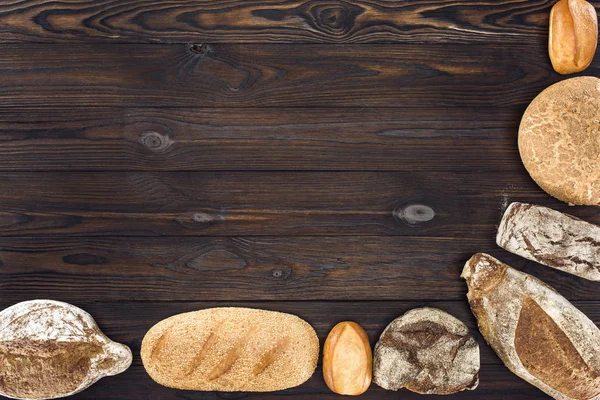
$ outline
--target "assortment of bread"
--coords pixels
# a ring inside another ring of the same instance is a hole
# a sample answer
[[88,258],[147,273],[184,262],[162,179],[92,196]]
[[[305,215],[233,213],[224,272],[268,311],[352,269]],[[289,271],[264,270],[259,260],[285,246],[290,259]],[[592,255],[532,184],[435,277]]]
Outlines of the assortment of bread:
[[[556,399],[600,399],[600,331],[596,325],[557,292],[537,278],[518,271],[485,254],[476,254],[466,263],[461,276],[467,280],[469,302],[483,336],[511,371]],[[523,164],[535,182],[547,193],[569,204],[600,205],[600,78],[585,76],[561,81],[542,91],[529,105],[522,118],[518,135],[518,146]],[[498,228],[496,242],[500,247],[532,261],[593,281],[600,281],[600,227],[551,209],[531,204],[513,203],[506,210]],[[591,63],[597,47],[598,25],[596,9],[585,0],[559,0],[551,10],[548,49],[553,68],[559,73],[566,74],[583,71]]]
[[[483,336],[511,371],[556,399],[600,399],[600,330],[587,317],[553,289],[535,277],[518,271],[481,252],[473,256],[466,264],[461,276],[467,280],[469,302]],[[542,91],[529,105],[522,118],[518,135],[518,146],[523,164],[535,182],[547,193],[569,204],[600,205],[600,78],[585,76],[561,81]],[[513,203],[506,210],[498,228],[496,242],[500,247],[532,261],[593,281],[600,281],[600,227],[551,209],[531,204]],[[553,68],[559,73],[566,74],[583,71],[593,60],[597,48],[598,22],[596,9],[585,0],[560,0],[551,8],[548,49]]]
[[[148,375],[160,385],[186,390],[264,392],[281,390],[301,385],[314,374],[319,354],[319,341],[313,327],[297,316],[271,311],[243,308],[214,308],[176,315],[159,322],[146,333],[141,346],[141,358]],[[486,254],[477,253],[467,261],[461,274],[468,286],[467,298],[483,337],[511,371],[554,398],[563,400],[600,399],[600,331],[595,324],[551,287],[535,277],[516,270]],[[407,389],[421,394],[449,394],[478,387],[480,362],[478,344],[461,321],[434,307],[410,310],[390,323],[382,333],[372,353],[367,334],[359,324],[347,321],[337,324],[329,333],[323,348],[323,377],[332,392],[344,395],[361,395],[373,382],[387,390]],[[21,302],[0,312],[0,395],[16,399],[53,399],[78,393],[103,377],[122,373],[133,362],[130,349],[105,337],[89,314],[70,304],[47,300]],[[523,164],[536,183],[549,194],[570,204],[600,205],[600,78],[578,77],[556,83],[539,94],[526,109],[519,128],[518,145]],[[506,209],[496,236],[498,246],[530,260],[589,280],[600,281],[600,227],[545,207],[515,202]],[[589,66],[597,48],[598,24],[595,8],[585,0],[559,0],[550,11],[548,50],[553,68],[562,75],[581,71]]]

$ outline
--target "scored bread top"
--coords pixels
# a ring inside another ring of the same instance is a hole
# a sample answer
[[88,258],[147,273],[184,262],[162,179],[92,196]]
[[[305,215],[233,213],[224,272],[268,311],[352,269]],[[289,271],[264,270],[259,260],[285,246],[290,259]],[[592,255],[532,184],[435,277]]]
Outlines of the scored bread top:
[[511,371],[556,399],[600,400],[600,331],[593,322],[552,288],[537,278],[512,268],[487,254],[477,253],[466,263],[461,276],[466,279],[468,286],[468,299],[482,335]]
[[117,374],[126,370],[132,362],[131,350],[126,346],[112,341],[103,334],[90,314],[70,304],[49,300],[32,300],[16,304],[0,312],[0,395],[16,399],[50,399],[69,396],[85,389],[103,377]]
[[519,129],[518,142],[521,158],[529,174],[542,189],[558,199],[572,204],[589,205],[600,205],[600,79],[588,76],[568,79],[557,83],[542,91],[531,103],[523,115]]
[[498,228],[496,243],[501,247],[525,258],[590,280],[600,281],[600,227],[567,214],[546,207],[530,204],[516,202],[509,205],[505,212]]
[[143,339],[141,353],[143,364],[150,376],[159,383],[165,386],[181,389],[212,391],[230,391],[263,392],[280,390],[300,385],[311,377],[317,365],[319,350],[319,341],[313,328],[305,321],[294,315],[270,311],[244,308],[214,308],[172,316],[160,322],[150,329]]
[[480,361],[478,342],[469,334],[468,328],[459,320],[444,311],[434,308],[425,307],[411,310],[394,320],[387,326],[377,342],[374,353],[374,382],[386,390],[397,390],[403,388],[422,394],[450,394],[467,389],[472,390],[478,386]]

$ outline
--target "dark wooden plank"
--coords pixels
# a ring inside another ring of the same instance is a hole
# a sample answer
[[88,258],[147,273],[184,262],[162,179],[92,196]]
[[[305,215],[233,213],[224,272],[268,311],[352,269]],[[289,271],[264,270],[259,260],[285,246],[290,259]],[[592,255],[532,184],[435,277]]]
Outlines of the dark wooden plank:
[[493,236],[479,238],[387,237],[365,237],[315,237],[287,238],[277,237],[185,238],[4,238],[0,243],[0,292],[6,301],[26,296],[37,297],[60,296],[71,301],[142,300],[356,300],[404,300],[417,299],[464,300],[466,285],[459,275],[466,260],[476,251],[488,252],[519,268],[523,268],[548,282],[571,299],[597,300],[597,284],[529,262],[500,250],[495,244]]
[[213,42],[280,42],[291,43],[314,42],[342,43],[357,42],[454,42],[459,41],[482,42],[527,42],[546,39],[549,14],[553,1],[539,0],[525,2],[492,0],[468,2],[436,0],[413,0],[392,2],[383,0],[364,1],[358,0],[337,1],[275,0],[235,0],[224,2],[216,0],[180,1],[155,0],[141,2],[133,0],[101,0],[71,1],[27,0],[16,2],[6,2],[0,6],[0,41],[71,42],[92,41],[115,42],[187,42],[194,41]]
[[[179,303],[166,302],[136,303],[74,303],[89,312],[95,317],[103,331],[111,338],[129,345],[135,354],[132,367],[121,375],[104,379],[76,397],[80,399],[126,399],[130,400],[154,398],[167,399],[214,399],[231,398],[268,399],[287,398],[313,399],[317,397],[328,399],[339,398],[329,392],[323,381],[320,366],[309,381],[300,387],[277,393],[243,394],[225,394],[194,392],[186,392],[165,388],[153,382],[144,371],[139,356],[141,341],[147,330],[158,321],[174,314],[212,307],[237,306],[261,308],[297,314],[313,325],[322,343],[332,325],[343,320],[354,320],[365,328],[373,346],[384,328],[390,321],[412,308],[424,306],[437,307],[450,313],[465,322],[480,344],[481,356],[480,386],[474,392],[466,392],[446,397],[450,399],[503,399],[507,398],[532,399],[543,399],[547,398],[538,390],[518,378],[507,369],[487,345],[477,330],[475,321],[465,301],[455,302],[429,302],[425,301],[407,302],[299,302],[263,303],[259,302]],[[383,390],[373,384],[360,399],[395,399],[399,397],[418,400],[421,396],[405,390],[398,393]],[[599,305],[597,301],[574,303],[596,323],[600,323]],[[12,304],[3,302],[2,309]]]
[[16,109],[0,109],[0,171],[55,170],[287,170],[390,170],[413,171],[435,170],[453,171],[515,169],[522,165],[515,147],[521,113],[508,111],[502,108],[476,109],[448,109],[443,107],[411,110],[381,109],[316,109],[309,111],[302,109],[265,109],[260,111],[245,109],[142,109],[97,108],[33,109],[25,113]]
[[0,236],[45,235],[52,234],[69,235],[170,236],[295,235],[423,235],[457,237],[493,236],[504,207],[514,200],[547,205],[600,224],[600,209],[592,207],[569,207],[546,194],[529,178],[521,167],[515,171],[429,172],[189,172],[28,172],[0,173]]
[[[0,47],[0,73],[4,77],[0,90],[0,106],[5,107],[139,106],[160,107],[376,107],[398,108],[459,107],[483,108],[500,107],[519,111],[543,89],[562,78],[552,70],[544,43],[514,46],[509,43],[489,45],[447,43],[443,44],[351,45],[211,45],[200,48],[184,45],[50,45],[36,44],[20,45],[8,44]],[[590,75],[600,75],[597,62],[584,73]]]
[[[322,371],[319,366],[314,375],[304,384],[299,387],[280,392],[266,393],[222,393],[175,390],[161,386],[152,381],[141,365],[134,365],[123,374],[103,379],[85,391],[72,397],[73,400],[146,400],[150,399],[171,400],[208,400],[231,399],[248,399],[253,400],[266,399],[273,400],[277,399],[312,400],[318,399],[327,400],[338,400],[342,397],[333,393],[326,386],[322,377]],[[480,384],[476,390],[463,392],[442,397],[449,400],[475,399],[496,400],[516,399],[521,400],[546,400],[550,398],[539,390],[514,375],[504,365],[491,365],[482,367],[480,374]],[[366,393],[360,396],[360,400],[423,400],[423,395],[417,394],[404,389],[397,392],[383,390],[373,383]]]

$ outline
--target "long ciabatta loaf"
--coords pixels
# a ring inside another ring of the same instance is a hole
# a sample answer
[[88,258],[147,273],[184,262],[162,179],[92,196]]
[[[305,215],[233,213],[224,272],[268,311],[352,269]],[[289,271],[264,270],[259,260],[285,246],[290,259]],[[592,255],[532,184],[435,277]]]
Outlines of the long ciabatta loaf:
[[510,370],[520,377],[556,399],[567,400],[600,400],[600,331],[593,322],[552,288],[533,276],[518,271],[486,254],[479,253],[474,255],[465,265],[461,276],[466,279],[469,290],[467,294],[472,311],[476,317],[482,335]]
[[305,321],[294,315],[270,311],[244,308],[213,308],[173,316],[158,323],[148,331],[142,342],[141,355],[145,369],[156,382],[165,386],[186,390],[264,392],[281,390],[300,385],[311,377],[316,367],[319,353],[319,341],[313,328]]
[[505,212],[499,227],[496,239],[498,245],[506,250],[533,261],[591,280],[600,281],[600,227],[571,216],[545,207],[522,203],[512,203]]

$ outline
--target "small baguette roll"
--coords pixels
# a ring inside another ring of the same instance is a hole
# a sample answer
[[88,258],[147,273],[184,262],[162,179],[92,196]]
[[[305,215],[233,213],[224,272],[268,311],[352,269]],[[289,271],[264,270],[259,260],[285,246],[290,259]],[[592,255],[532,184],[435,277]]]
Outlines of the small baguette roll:
[[496,240],[499,246],[522,257],[562,271],[570,273],[589,280],[600,281],[600,227],[577,218],[545,207],[522,203],[512,203],[506,210],[499,227]]
[[244,308],[213,308],[173,316],[158,323],[148,331],[142,342],[141,355],[144,367],[153,380],[162,385],[179,389],[207,391],[225,391],[264,392],[282,390],[300,385],[311,377],[316,367],[319,353],[319,341],[313,328],[305,321],[294,315],[270,311]]
[[369,388],[372,378],[372,353],[370,344],[367,334],[359,324],[351,321],[339,322],[330,332],[325,342],[323,352],[323,375],[325,382],[330,389],[337,394],[357,396],[363,393]]
[[565,400],[600,400],[600,331],[593,322],[551,287],[535,277],[512,268],[487,254],[477,253],[465,265],[461,276],[467,281],[468,289],[467,295],[471,309],[476,318],[482,335],[509,369],[518,376],[556,399]]
[[550,13],[548,51],[554,71],[564,75],[583,71],[590,65],[593,60],[596,51],[598,32],[598,18],[594,6],[585,0],[559,0],[552,8]]

